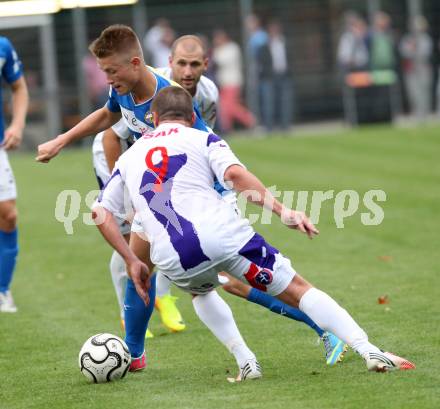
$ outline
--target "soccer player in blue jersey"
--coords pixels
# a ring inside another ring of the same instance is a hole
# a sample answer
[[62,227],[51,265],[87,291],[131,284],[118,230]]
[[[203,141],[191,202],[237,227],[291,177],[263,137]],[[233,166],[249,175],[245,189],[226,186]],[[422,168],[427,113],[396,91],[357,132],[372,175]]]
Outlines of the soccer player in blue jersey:
[[[8,312],[13,313],[17,311],[10,289],[12,279],[18,253],[17,222],[16,195],[16,187],[14,177],[8,160],[7,151],[17,148],[21,143],[29,99],[26,83],[23,76],[22,65],[13,46],[7,38],[0,36],[0,60],[1,76],[10,86],[12,93],[12,120],[9,126],[4,130],[3,114],[0,111],[0,312]],[[0,86],[0,105],[3,105],[1,90]]]

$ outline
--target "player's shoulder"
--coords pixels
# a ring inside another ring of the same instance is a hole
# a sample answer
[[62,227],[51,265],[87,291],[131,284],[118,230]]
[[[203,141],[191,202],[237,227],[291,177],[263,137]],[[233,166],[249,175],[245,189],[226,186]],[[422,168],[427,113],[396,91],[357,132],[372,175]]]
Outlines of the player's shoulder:
[[159,72],[159,70],[150,66],[146,66],[153,74],[156,78],[157,82],[157,90],[159,90],[162,88],[169,86],[176,86],[180,87],[180,85],[174,81]]
[[171,79],[172,75],[171,68],[169,67],[160,67],[154,68],[150,67],[152,71],[163,77],[164,77],[167,79]]
[[205,99],[216,101],[218,100],[218,90],[217,85],[215,85],[214,81],[203,75],[200,78],[199,82],[197,85],[197,93]]
[[4,52],[6,52],[13,49],[12,43],[10,41],[7,37],[1,36],[0,37],[0,50]]

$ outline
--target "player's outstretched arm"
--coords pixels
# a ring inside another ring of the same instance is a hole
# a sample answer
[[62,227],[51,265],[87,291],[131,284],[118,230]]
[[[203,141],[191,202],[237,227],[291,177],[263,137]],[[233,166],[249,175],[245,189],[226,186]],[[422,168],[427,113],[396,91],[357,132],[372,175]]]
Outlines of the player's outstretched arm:
[[112,126],[116,121],[120,119],[121,114],[112,112],[105,107],[104,107],[93,112],[68,131],[45,143],[38,146],[38,153],[36,160],[40,162],[47,163],[61,151],[66,145],[90,135],[93,135]]
[[231,165],[226,170],[224,174],[224,180],[231,183],[234,190],[245,195],[247,200],[262,207],[268,208],[275,214],[280,217],[282,222],[290,228],[298,230],[306,234],[311,238],[320,232],[316,228],[310,221],[304,212],[297,211],[287,208],[277,200],[273,196],[266,188],[260,180],[253,174],[240,165]]
[[120,232],[118,224],[110,211],[101,206],[93,206],[93,217],[98,228],[105,239],[123,258],[127,266],[127,271],[134,283],[137,291],[139,295],[147,305],[149,302],[148,290],[150,287],[150,271],[146,264],[139,259],[132,250]]
[[21,77],[12,83],[11,82],[12,98],[12,120],[10,126],[5,130],[4,139],[2,146],[5,150],[15,149],[20,145],[25,124],[26,116],[29,102],[29,98],[27,86],[24,77]]

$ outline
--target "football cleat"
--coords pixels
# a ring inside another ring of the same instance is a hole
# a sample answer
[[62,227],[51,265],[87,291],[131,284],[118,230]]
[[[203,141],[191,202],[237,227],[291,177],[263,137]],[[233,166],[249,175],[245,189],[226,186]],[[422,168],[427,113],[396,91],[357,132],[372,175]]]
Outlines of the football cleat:
[[[145,335],[147,339],[150,339],[154,337],[154,335],[147,327],[146,334],[147,335]],[[125,332],[125,322],[123,318],[121,318],[121,327]]]
[[389,352],[367,352],[363,357],[366,363],[368,371],[382,372],[386,372],[396,370],[409,370],[417,368],[413,363],[404,358],[395,355]]
[[328,365],[332,366],[339,362],[341,362],[347,349],[348,349],[348,345],[341,340],[330,332],[326,331],[322,336],[321,339],[324,345],[326,362]]
[[145,369],[146,365],[146,361],[145,350],[142,355],[140,357],[136,358],[132,358],[131,361],[129,369],[130,372],[134,372],[139,371]]
[[0,292],[0,312],[9,313],[15,313],[17,312],[17,308],[14,302],[11,292],[9,290],[5,292]]
[[170,295],[166,295],[162,297],[156,297],[155,307],[159,310],[160,316],[163,323],[170,331],[175,332],[179,332],[185,330],[186,326],[179,311],[176,306],[176,301],[178,298]]
[[257,379],[262,377],[262,373],[260,364],[259,363],[256,359],[250,359],[248,360],[247,360],[243,367],[240,368],[240,372],[235,380],[237,382],[244,381],[248,379]]

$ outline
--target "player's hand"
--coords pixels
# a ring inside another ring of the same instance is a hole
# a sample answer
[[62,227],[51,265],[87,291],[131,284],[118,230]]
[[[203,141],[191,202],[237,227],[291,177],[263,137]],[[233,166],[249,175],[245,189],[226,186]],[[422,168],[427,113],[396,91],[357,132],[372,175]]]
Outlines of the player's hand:
[[150,274],[149,270],[146,264],[145,264],[138,259],[128,264],[128,273],[134,284],[137,292],[140,297],[147,306],[150,301],[148,291],[151,287]]
[[313,238],[313,236],[319,234],[318,230],[310,221],[304,212],[298,211],[292,209],[288,209],[284,208],[281,214],[281,221],[290,228],[298,230],[308,235],[309,238]]
[[0,145],[6,150],[10,150],[18,148],[21,143],[23,130],[21,127],[11,125],[11,126],[6,129],[4,133],[4,140],[2,144]]
[[58,154],[61,149],[62,149],[63,145],[59,140],[58,138],[55,138],[38,146],[38,154],[36,158],[36,160],[43,163],[47,163],[54,157]]

